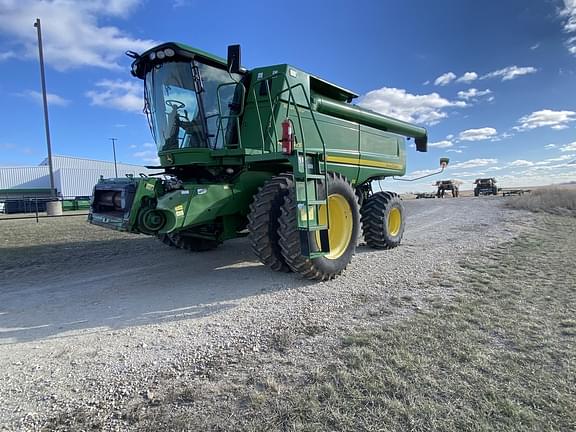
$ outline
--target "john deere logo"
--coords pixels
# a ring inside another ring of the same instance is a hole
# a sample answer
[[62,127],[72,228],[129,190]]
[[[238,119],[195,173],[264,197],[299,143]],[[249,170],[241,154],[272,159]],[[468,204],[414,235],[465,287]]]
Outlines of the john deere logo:
[[165,156],[166,160],[169,164],[173,164],[174,162],[174,160],[172,154],[166,154]]

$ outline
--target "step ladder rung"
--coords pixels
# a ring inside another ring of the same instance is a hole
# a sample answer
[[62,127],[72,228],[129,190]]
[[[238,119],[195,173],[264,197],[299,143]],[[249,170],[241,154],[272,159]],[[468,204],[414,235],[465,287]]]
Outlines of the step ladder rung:
[[326,205],[328,201],[324,200],[308,200],[307,202],[305,201],[300,201],[296,202],[299,204],[306,205]]
[[[306,177],[308,179],[316,179],[325,180],[325,175],[323,174],[307,174]],[[303,173],[299,173],[297,176],[297,180],[304,180],[305,178]]]
[[327,252],[310,252],[309,257],[311,259],[313,259],[323,257],[327,255],[329,253]]
[[313,224],[311,224],[307,227],[303,227],[299,228],[300,230],[305,231],[315,231],[328,230],[328,226],[324,224],[319,225]]

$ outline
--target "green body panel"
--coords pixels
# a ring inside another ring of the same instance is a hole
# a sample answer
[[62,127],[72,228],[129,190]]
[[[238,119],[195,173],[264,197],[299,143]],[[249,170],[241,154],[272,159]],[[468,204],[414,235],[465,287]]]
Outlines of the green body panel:
[[[170,180],[157,178],[131,179],[136,188],[131,205],[123,219],[91,213],[90,220],[132,232],[167,233],[186,231],[186,235],[211,236],[220,240],[237,236],[244,226],[249,207],[258,188],[274,175],[289,171],[295,172],[297,204],[302,211],[298,218],[300,229],[325,230],[318,223],[318,209],[327,202],[319,187],[326,179],[327,172],[339,172],[357,187],[376,178],[405,174],[406,164],[405,137],[415,138],[418,150],[425,151],[427,136],[426,129],[350,104],[357,94],[287,64],[279,64],[241,72],[242,84],[226,83],[221,85],[236,85],[233,99],[236,111],[225,118],[218,96],[218,119],[229,118],[223,148],[176,148],[158,152],[160,163],[166,173],[179,179],[177,186],[171,185]],[[158,66],[159,60],[153,58],[159,51],[170,49],[174,57],[166,62],[198,62],[226,70],[226,60],[189,46],[177,43],[166,43],[148,50],[135,60],[132,66],[132,74],[141,78]],[[287,118],[291,121],[294,139],[292,154],[282,154],[282,124]],[[163,222],[161,229],[149,230],[150,226],[159,221]],[[126,188],[126,180],[118,182],[118,189]],[[166,121],[162,116],[176,112],[176,107],[169,113],[154,114]],[[111,187],[109,180],[100,187]],[[240,95],[240,102],[236,104],[236,95]]]
[[231,183],[201,184],[186,183],[183,189],[169,192],[159,197],[156,209],[165,213],[168,222],[158,233],[168,233],[212,222],[216,219],[226,216],[236,215],[242,217],[247,215],[249,205],[258,189],[272,174],[268,172],[246,171]]

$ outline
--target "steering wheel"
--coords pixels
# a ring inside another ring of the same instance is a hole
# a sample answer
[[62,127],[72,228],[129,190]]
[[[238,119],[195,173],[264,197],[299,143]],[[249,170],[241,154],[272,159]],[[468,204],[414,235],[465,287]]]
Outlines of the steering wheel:
[[182,102],[177,100],[166,100],[165,102],[167,106],[171,107],[172,109],[177,110],[184,108],[185,108],[186,105]]

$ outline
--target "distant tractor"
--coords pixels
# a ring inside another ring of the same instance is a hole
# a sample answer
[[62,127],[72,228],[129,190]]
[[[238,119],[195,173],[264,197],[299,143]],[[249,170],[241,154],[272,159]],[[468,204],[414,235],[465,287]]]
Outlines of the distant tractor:
[[474,189],[474,196],[479,197],[477,196],[484,195],[498,195],[498,189],[496,185],[497,182],[495,178],[477,178],[474,183],[476,185]]
[[[229,46],[227,60],[179,43],[164,43],[141,54],[127,52],[133,58],[132,75],[144,81],[145,110],[158,150],[160,175],[101,180],[95,187],[89,221],[103,227],[154,236],[170,247],[198,251],[213,250],[224,241],[247,235],[253,251],[260,261],[275,271],[292,271],[312,280],[329,280],[340,274],[352,259],[361,229],[368,246],[377,249],[395,248],[402,239],[405,223],[404,206],[397,193],[372,191],[371,180],[404,175],[406,168],[406,137],[413,139],[417,151],[427,152],[427,132],[424,128],[359,107],[350,102],[357,97],[355,93],[288,64],[278,64],[246,70],[240,66],[239,46]],[[441,167],[447,166],[448,158],[442,158]]]
[[438,189],[436,194],[437,198],[444,198],[446,191],[451,191],[452,197],[457,198],[459,195],[459,188],[460,182],[456,180],[443,180],[435,182]]
[[436,196],[436,194],[427,192],[419,192],[421,193],[416,193],[416,199],[426,199],[435,198]]

